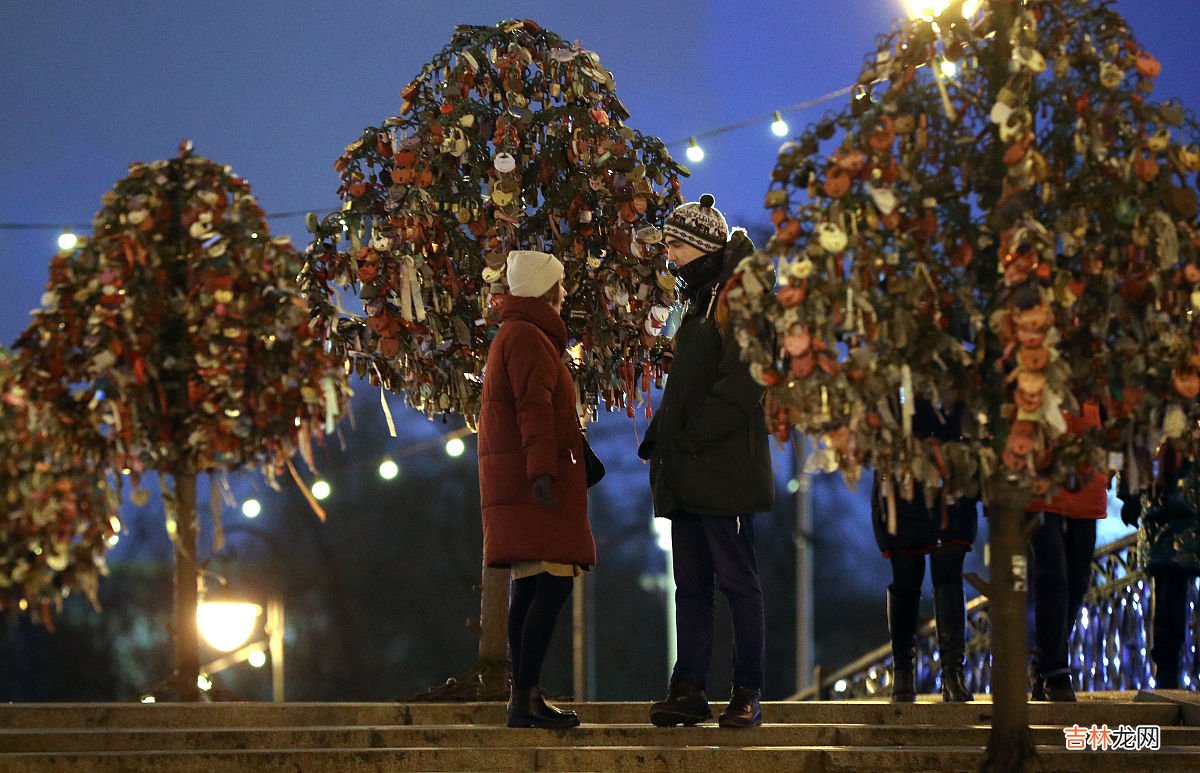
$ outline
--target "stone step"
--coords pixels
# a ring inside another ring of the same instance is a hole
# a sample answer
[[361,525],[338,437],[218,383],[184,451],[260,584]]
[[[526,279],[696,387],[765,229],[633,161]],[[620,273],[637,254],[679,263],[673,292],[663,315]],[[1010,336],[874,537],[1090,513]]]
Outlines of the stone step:
[[[294,703],[120,704],[0,704],[0,728],[157,728],[164,729],[209,728],[426,725],[500,725],[506,717],[503,703]],[[893,705],[883,701],[813,702],[764,702],[764,716],[768,722],[779,724],[835,724],[963,726],[990,725],[993,710],[992,703],[982,700],[971,703],[945,704],[938,702]],[[1133,694],[1127,694],[1126,702],[1081,699],[1077,704],[1029,703],[1029,723],[1047,726],[1141,724],[1173,725],[1181,723],[1181,706],[1168,702],[1132,702]],[[586,724],[646,724],[650,702],[624,702],[562,703],[564,707],[576,709]],[[714,716],[723,709],[724,703],[713,703]]]
[[[830,773],[852,771],[888,771],[894,773],[967,773],[976,770],[983,753],[982,747],[911,747],[899,749],[892,747],[748,747],[657,747],[437,748],[318,750],[69,753],[0,755],[0,773],[245,773],[381,773],[385,771],[571,771],[590,771],[650,773],[685,770],[782,770],[804,773]],[[1195,772],[1200,758],[1194,750],[1165,749],[1157,752],[1068,752],[1058,745],[1037,747],[1044,771],[1111,773],[1152,770],[1156,773]]]
[[[463,725],[447,726],[424,725],[400,726],[251,728],[150,730],[146,729],[36,729],[0,730],[0,753],[60,752],[65,753],[140,751],[330,749],[461,748],[636,747],[704,747],[875,747],[890,746],[969,747],[986,745],[990,731],[986,726],[959,727],[839,724],[768,724],[758,728],[731,730],[711,726],[656,728],[645,725],[585,725],[569,731],[515,730],[500,726]],[[1200,748],[1200,727],[1161,727],[1161,741],[1164,746]],[[1062,726],[1036,726],[1031,728],[1033,743],[1046,746],[1065,745]]]

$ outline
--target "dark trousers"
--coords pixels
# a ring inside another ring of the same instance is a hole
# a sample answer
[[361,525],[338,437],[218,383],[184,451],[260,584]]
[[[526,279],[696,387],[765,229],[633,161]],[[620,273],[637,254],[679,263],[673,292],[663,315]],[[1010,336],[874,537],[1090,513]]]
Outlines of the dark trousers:
[[672,517],[673,572],[676,585],[676,618],[678,657],[671,679],[687,682],[705,690],[712,653],[715,624],[715,589],[719,587],[729,603],[734,637],[734,686],[755,689],[762,689],[765,669],[765,630],[763,597],[753,543],[754,537],[752,516],[712,516],[681,512]]
[[1096,523],[1095,519],[1069,518],[1045,511],[1041,523],[1032,536],[1030,543],[1032,551],[1032,589],[1034,613],[1034,639],[1037,649],[1038,675],[1044,677],[1069,674],[1068,645],[1070,635],[1082,604],[1083,597],[1091,579],[1091,565],[1096,543]]
[[1194,577],[1185,572],[1168,570],[1151,570],[1152,590],[1152,641],[1151,656],[1155,665],[1155,676],[1156,686],[1161,689],[1176,689],[1180,687],[1180,658],[1185,639],[1189,611],[1187,607],[1187,591]]

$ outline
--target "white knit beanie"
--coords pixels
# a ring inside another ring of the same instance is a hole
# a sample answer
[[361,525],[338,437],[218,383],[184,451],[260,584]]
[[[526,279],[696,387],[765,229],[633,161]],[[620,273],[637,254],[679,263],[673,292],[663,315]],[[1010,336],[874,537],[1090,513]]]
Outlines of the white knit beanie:
[[714,207],[715,199],[711,194],[705,193],[700,198],[699,202],[690,202],[677,207],[667,219],[663,228],[664,237],[674,237],[706,253],[713,252],[724,247],[729,237],[729,230],[727,222],[721,212]]
[[507,281],[511,295],[527,297],[540,297],[564,278],[564,265],[552,255],[536,251],[514,250],[509,253],[507,260]]

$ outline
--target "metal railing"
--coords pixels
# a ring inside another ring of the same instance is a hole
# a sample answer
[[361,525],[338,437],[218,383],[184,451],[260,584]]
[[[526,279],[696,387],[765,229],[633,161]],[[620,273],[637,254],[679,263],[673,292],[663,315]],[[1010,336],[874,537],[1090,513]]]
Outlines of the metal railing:
[[[1150,610],[1150,581],[1137,564],[1135,534],[1097,549],[1092,566],[1092,580],[1069,641],[1069,656],[1077,691],[1132,690],[1150,686],[1151,668],[1146,631]],[[817,685],[791,697],[797,700],[883,698],[890,694],[892,657],[890,644],[884,644],[831,674],[821,676]],[[965,670],[969,687],[975,692],[990,693],[991,655],[987,598],[979,596],[967,604],[967,613]],[[930,619],[918,627],[915,672],[917,693],[936,693],[941,690],[935,626]],[[1197,617],[1195,611],[1199,595],[1196,580],[1190,581],[1188,593],[1189,617],[1181,667],[1185,687],[1191,687],[1188,674],[1196,674]]]

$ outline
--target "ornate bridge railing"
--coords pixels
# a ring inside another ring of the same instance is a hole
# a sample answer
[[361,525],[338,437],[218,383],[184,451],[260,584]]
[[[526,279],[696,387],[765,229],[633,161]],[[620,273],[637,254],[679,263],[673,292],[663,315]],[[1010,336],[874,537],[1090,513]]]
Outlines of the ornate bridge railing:
[[[1099,548],[1093,559],[1093,577],[1069,643],[1069,654],[1077,691],[1130,690],[1151,686],[1151,662],[1148,654],[1147,633],[1151,607],[1149,579],[1136,564],[1136,534]],[[890,693],[892,651],[886,643],[837,671],[821,678],[820,685],[792,696],[799,699],[843,699],[883,697]],[[967,605],[966,671],[969,685],[975,692],[990,693],[991,653],[987,598],[980,596]],[[937,693],[940,689],[940,674],[934,625],[931,619],[918,628],[916,674],[918,693]],[[1183,657],[1184,686],[1191,686],[1188,675],[1197,674],[1197,583],[1193,580],[1189,588],[1189,619]]]

